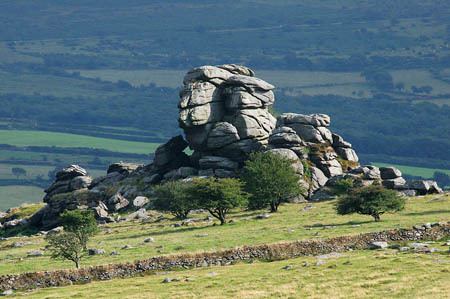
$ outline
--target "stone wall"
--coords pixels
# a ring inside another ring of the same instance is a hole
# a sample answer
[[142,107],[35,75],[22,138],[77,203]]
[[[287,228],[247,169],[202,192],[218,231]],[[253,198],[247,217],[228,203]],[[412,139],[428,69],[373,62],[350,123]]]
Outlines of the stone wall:
[[221,266],[230,265],[240,261],[257,260],[281,260],[304,256],[346,251],[350,249],[368,249],[372,241],[390,241],[395,242],[425,240],[437,240],[450,235],[450,222],[446,223],[438,223],[428,226],[416,226],[412,229],[400,229],[369,233],[351,236],[344,236],[321,240],[309,240],[252,246],[248,246],[215,252],[158,257],[127,263],[90,267],[77,270],[62,270],[39,272],[0,276],[0,290],[18,290],[51,287],[85,283],[93,281],[109,280],[115,278],[122,278],[138,276],[157,270],[170,270],[212,266]]

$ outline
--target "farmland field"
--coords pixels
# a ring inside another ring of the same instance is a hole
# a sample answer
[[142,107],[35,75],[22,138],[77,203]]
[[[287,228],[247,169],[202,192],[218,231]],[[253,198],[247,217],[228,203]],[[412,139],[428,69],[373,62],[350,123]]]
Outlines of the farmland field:
[[401,170],[403,174],[405,174],[413,176],[420,176],[424,178],[432,178],[434,173],[434,172],[438,171],[443,172],[449,175],[450,175],[450,169],[438,169],[419,167],[410,166],[404,165],[400,165],[374,162],[371,164],[373,164],[379,167],[387,167],[392,166],[396,167],[400,170]]
[[0,186],[0,211],[3,211],[9,208],[13,207],[17,207],[25,203],[34,203],[41,202],[44,195],[43,189],[38,187],[32,186],[11,185],[9,186]]
[[0,130],[0,139],[3,143],[18,146],[47,146],[70,147],[81,147],[102,149],[119,152],[127,153],[148,154],[154,152],[158,144],[152,143],[136,142],[110,139],[71,134],[60,133],[39,131],[4,130]]

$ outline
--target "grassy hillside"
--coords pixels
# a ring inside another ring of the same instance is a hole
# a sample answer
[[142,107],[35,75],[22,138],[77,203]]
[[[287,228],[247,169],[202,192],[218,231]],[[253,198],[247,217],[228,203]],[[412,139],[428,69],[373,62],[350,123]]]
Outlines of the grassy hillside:
[[[93,283],[82,285],[48,289],[19,293],[17,297],[38,298],[61,298],[65,297],[90,298],[236,298],[446,298],[450,291],[450,286],[447,282],[450,277],[450,256],[446,253],[436,253],[428,255],[409,253],[399,253],[395,250],[379,251],[358,251],[320,257],[306,257],[285,261],[279,261],[267,263],[259,262],[222,267],[201,268],[187,271],[158,273],[150,276]],[[161,283],[167,277],[180,280],[172,283]],[[288,266],[292,270],[284,270]],[[432,246],[441,248],[438,244]]]
[[[89,246],[96,248],[103,248],[107,255],[87,257],[82,263],[84,266],[106,264],[147,258],[161,255],[193,252],[214,251],[237,246],[279,242],[293,240],[302,240],[356,234],[363,232],[370,232],[393,228],[410,227],[414,225],[428,222],[445,221],[450,220],[450,195],[444,195],[413,198],[408,200],[404,211],[393,215],[387,214],[382,216],[382,222],[376,223],[370,217],[357,215],[338,216],[334,210],[334,201],[308,204],[290,204],[282,206],[279,213],[272,214],[270,218],[262,220],[257,220],[253,217],[262,212],[244,212],[234,213],[229,217],[235,222],[222,226],[217,226],[210,223],[201,221],[193,225],[174,227],[174,224],[179,222],[170,218],[153,223],[121,222],[104,226],[101,233],[93,238]],[[27,257],[27,252],[34,249],[43,249],[46,244],[41,236],[15,239],[0,243],[0,275],[52,269],[71,268],[71,263],[51,260],[47,253],[41,257]],[[11,244],[22,240],[28,245],[18,248],[10,248]],[[194,214],[190,217],[203,220],[207,214]],[[154,237],[155,243],[143,243],[147,237]],[[113,251],[117,251],[119,255],[108,255]],[[130,249],[121,249],[126,245],[130,245]]]

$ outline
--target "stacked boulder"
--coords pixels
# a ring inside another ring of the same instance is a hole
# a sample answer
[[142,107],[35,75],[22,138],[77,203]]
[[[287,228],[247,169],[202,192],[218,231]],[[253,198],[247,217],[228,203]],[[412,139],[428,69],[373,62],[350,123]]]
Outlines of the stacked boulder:
[[[228,159],[239,163],[244,161],[249,153],[260,149],[263,145],[267,144],[269,136],[276,124],[276,119],[269,113],[269,108],[274,102],[274,86],[254,76],[254,72],[246,67],[235,65],[222,65],[220,66],[205,66],[193,69],[186,74],[182,91],[180,93],[179,112],[179,123],[185,134],[190,148],[194,150],[193,163],[201,169],[214,172],[218,169],[233,170],[228,168],[220,168],[224,161],[218,158],[207,158],[208,162],[204,164],[198,164],[203,157],[220,157],[227,158],[224,163],[229,164]],[[213,161],[218,161],[215,165]]]
[[44,202],[46,202],[54,196],[58,194],[66,193],[81,189],[88,188],[92,182],[92,178],[88,175],[86,170],[77,165],[71,165],[68,167],[63,169],[56,174],[56,179],[54,183],[48,188],[45,191],[46,194],[44,198]]
[[303,180],[303,184],[308,187],[310,194],[326,184],[329,178],[339,175],[358,166],[358,158],[350,143],[344,141],[342,137],[331,132],[328,127],[330,126],[330,116],[323,114],[317,114],[307,115],[290,113],[286,113],[278,116],[276,127],[269,138],[269,147],[289,149],[296,153],[298,157],[304,161],[306,165],[310,168],[309,177]]

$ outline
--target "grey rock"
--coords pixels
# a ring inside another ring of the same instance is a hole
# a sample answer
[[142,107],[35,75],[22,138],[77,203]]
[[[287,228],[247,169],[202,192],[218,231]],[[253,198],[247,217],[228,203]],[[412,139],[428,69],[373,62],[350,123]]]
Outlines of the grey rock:
[[253,109],[265,107],[273,104],[274,100],[274,95],[272,91],[267,91],[250,93],[243,87],[228,87],[223,90],[222,95],[224,96],[226,109],[232,111],[239,109]]
[[87,188],[89,188],[92,182],[92,178],[88,176],[80,176],[73,178],[70,182],[69,188],[70,186],[70,191],[82,189]]
[[351,161],[354,162],[358,162],[359,160],[359,158],[356,153],[353,149],[349,148],[337,147],[339,148],[335,148],[336,152],[339,156],[345,160]]
[[129,205],[129,201],[119,193],[117,193],[108,199],[108,209],[112,210],[113,211],[118,211],[128,206]]
[[1,295],[2,296],[10,296],[14,294],[13,290],[6,290],[2,292]]
[[264,214],[260,214],[256,216],[255,215],[255,219],[266,219],[270,218],[271,215],[266,213]]
[[271,134],[269,138],[269,144],[274,145],[281,145],[285,144],[290,145],[301,145],[303,144],[302,140],[291,127],[279,127],[275,129],[274,129]]
[[198,67],[191,70],[186,74],[184,78],[183,83],[186,84],[197,81],[208,81],[212,79],[216,78],[220,79],[224,81],[228,79],[234,74],[225,69],[226,67],[218,68],[220,67],[210,66],[200,66],[202,67]]
[[146,205],[149,201],[149,199],[147,197],[143,196],[137,196],[133,201],[133,206],[136,208],[141,208]]
[[380,180],[381,178],[380,171],[378,167],[370,165],[364,165],[366,166],[361,166],[357,168],[351,170],[350,173],[353,174],[361,175],[363,179],[372,180]]
[[278,117],[278,123],[280,124],[279,126],[283,125],[294,124],[301,124],[310,125],[316,127],[328,127],[330,124],[330,118],[328,115],[324,114],[313,114],[309,115],[290,113],[284,113]]
[[218,102],[222,101],[220,95],[220,91],[215,85],[208,82],[195,82],[186,84],[180,93],[180,97],[179,108],[184,109],[192,107],[204,105],[208,104],[212,102]]
[[128,175],[133,172],[139,167],[142,166],[139,164],[122,162],[118,162],[112,164],[108,167],[107,174],[115,172],[119,173],[123,175]]
[[323,172],[319,169],[315,167],[311,167],[312,183],[313,190],[316,190],[325,185],[328,179]]
[[217,67],[228,71],[233,74],[239,75],[243,75],[252,77],[255,75],[254,71],[244,66],[235,64],[226,64],[222,65],[218,65]]
[[247,109],[236,111],[233,115],[228,115],[223,119],[235,126],[241,139],[253,138],[258,139],[267,139],[272,131],[275,127],[276,119],[265,109]]
[[150,237],[149,237],[145,239],[144,238],[144,243],[151,243],[155,242],[154,238]]
[[319,143],[324,143],[325,141],[320,131],[315,127],[311,125],[298,123],[295,123],[287,125],[288,126],[295,130],[295,131],[301,139],[308,142]]
[[223,117],[225,112],[224,105],[222,102],[212,102],[207,104],[184,109],[180,110],[179,117],[179,123],[181,127],[186,128],[184,127],[190,128],[188,127],[203,125],[207,124],[221,121]]
[[215,124],[213,128],[209,134],[207,138],[207,149],[214,149],[221,148],[231,143],[236,142],[240,139],[237,128],[231,124],[227,122],[220,122]]
[[402,190],[399,192],[405,196],[409,197],[413,197],[417,195],[417,191],[412,189],[405,189],[407,190]]
[[408,183],[408,188],[416,190],[418,194],[423,195],[428,194],[439,193],[443,193],[442,189],[439,187],[435,181],[427,180],[413,180]]
[[398,177],[394,179],[384,180],[382,182],[383,186],[384,186],[389,189],[405,189],[403,188],[407,187],[406,182],[406,180],[401,177]]
[[402,176],[402,174],[400,170],[394,167],[381,167],[380,170],[380,174],[382,179],[385,180],[394,179],[398,178]]
[[174,167],[172,169],[178,168],[186,165],[182,165],[185,163],[189,163],[189,159],[183,151],[187,148],[188,144],[181,135],[180,135],[171,139],[166,143],[160,146],[156,149],[153,164],[159,169]]
[[180,167],[180,168],[173,170],[165,174],[164,177],[165,180],[176,180],[186,178],[191,176],[195,176],[198,174],[198,170],[196,168],[190,167]]
[[238,86],[242,86],[252,90],[262,90],[266,91],[273,90],[275,87],[261,79],[255,77],[251,77],[242,75],[233,75],[226,80],[226,84],[229,85]]
[[93,256],[98,255],[102,255],[106,254],[105,250],[101,249],[90,248],[89,250],[88,248],[88,255]]
[[57,172],[56,176],[56,180],[58,181],[69,180],[74,178],[78,176],[85,176],[87,175],[87,171],[83,168],[77,165],[71,165],[69,166],[58,172]]
[[372,249],[385,249],[389,247],[387,246],[389,246],[387,242],[379,241],[374,241],[369,244],[369,247]]
[[336,148],[340,147],[341,148],[351,148],[352,146],[349,142],[345,141],[340,135],[333,133],[332,135],[333,143],[333,147]]
[[130,214],[125,218],[128,220],[145,220],[149,218],[149,216],[145,208],[142,208],[137,211]]
[[27,252],[27,256],[30,257],[38,257],[43,256],[43,252],[39,250],[34,250]]
[[201,169],[219,169],[236,170],[239,166],[239,164],[229,159],[224,157],[214,156],[203,156],[199,161],[199,165]]
[[286,159],[292,162],[298,162],[299,160],[298,156],[291,150],[290,149],[282,148],[275,148],[277,149],[273,149],[266,151],[269,153],[271,153],[277,155]]

